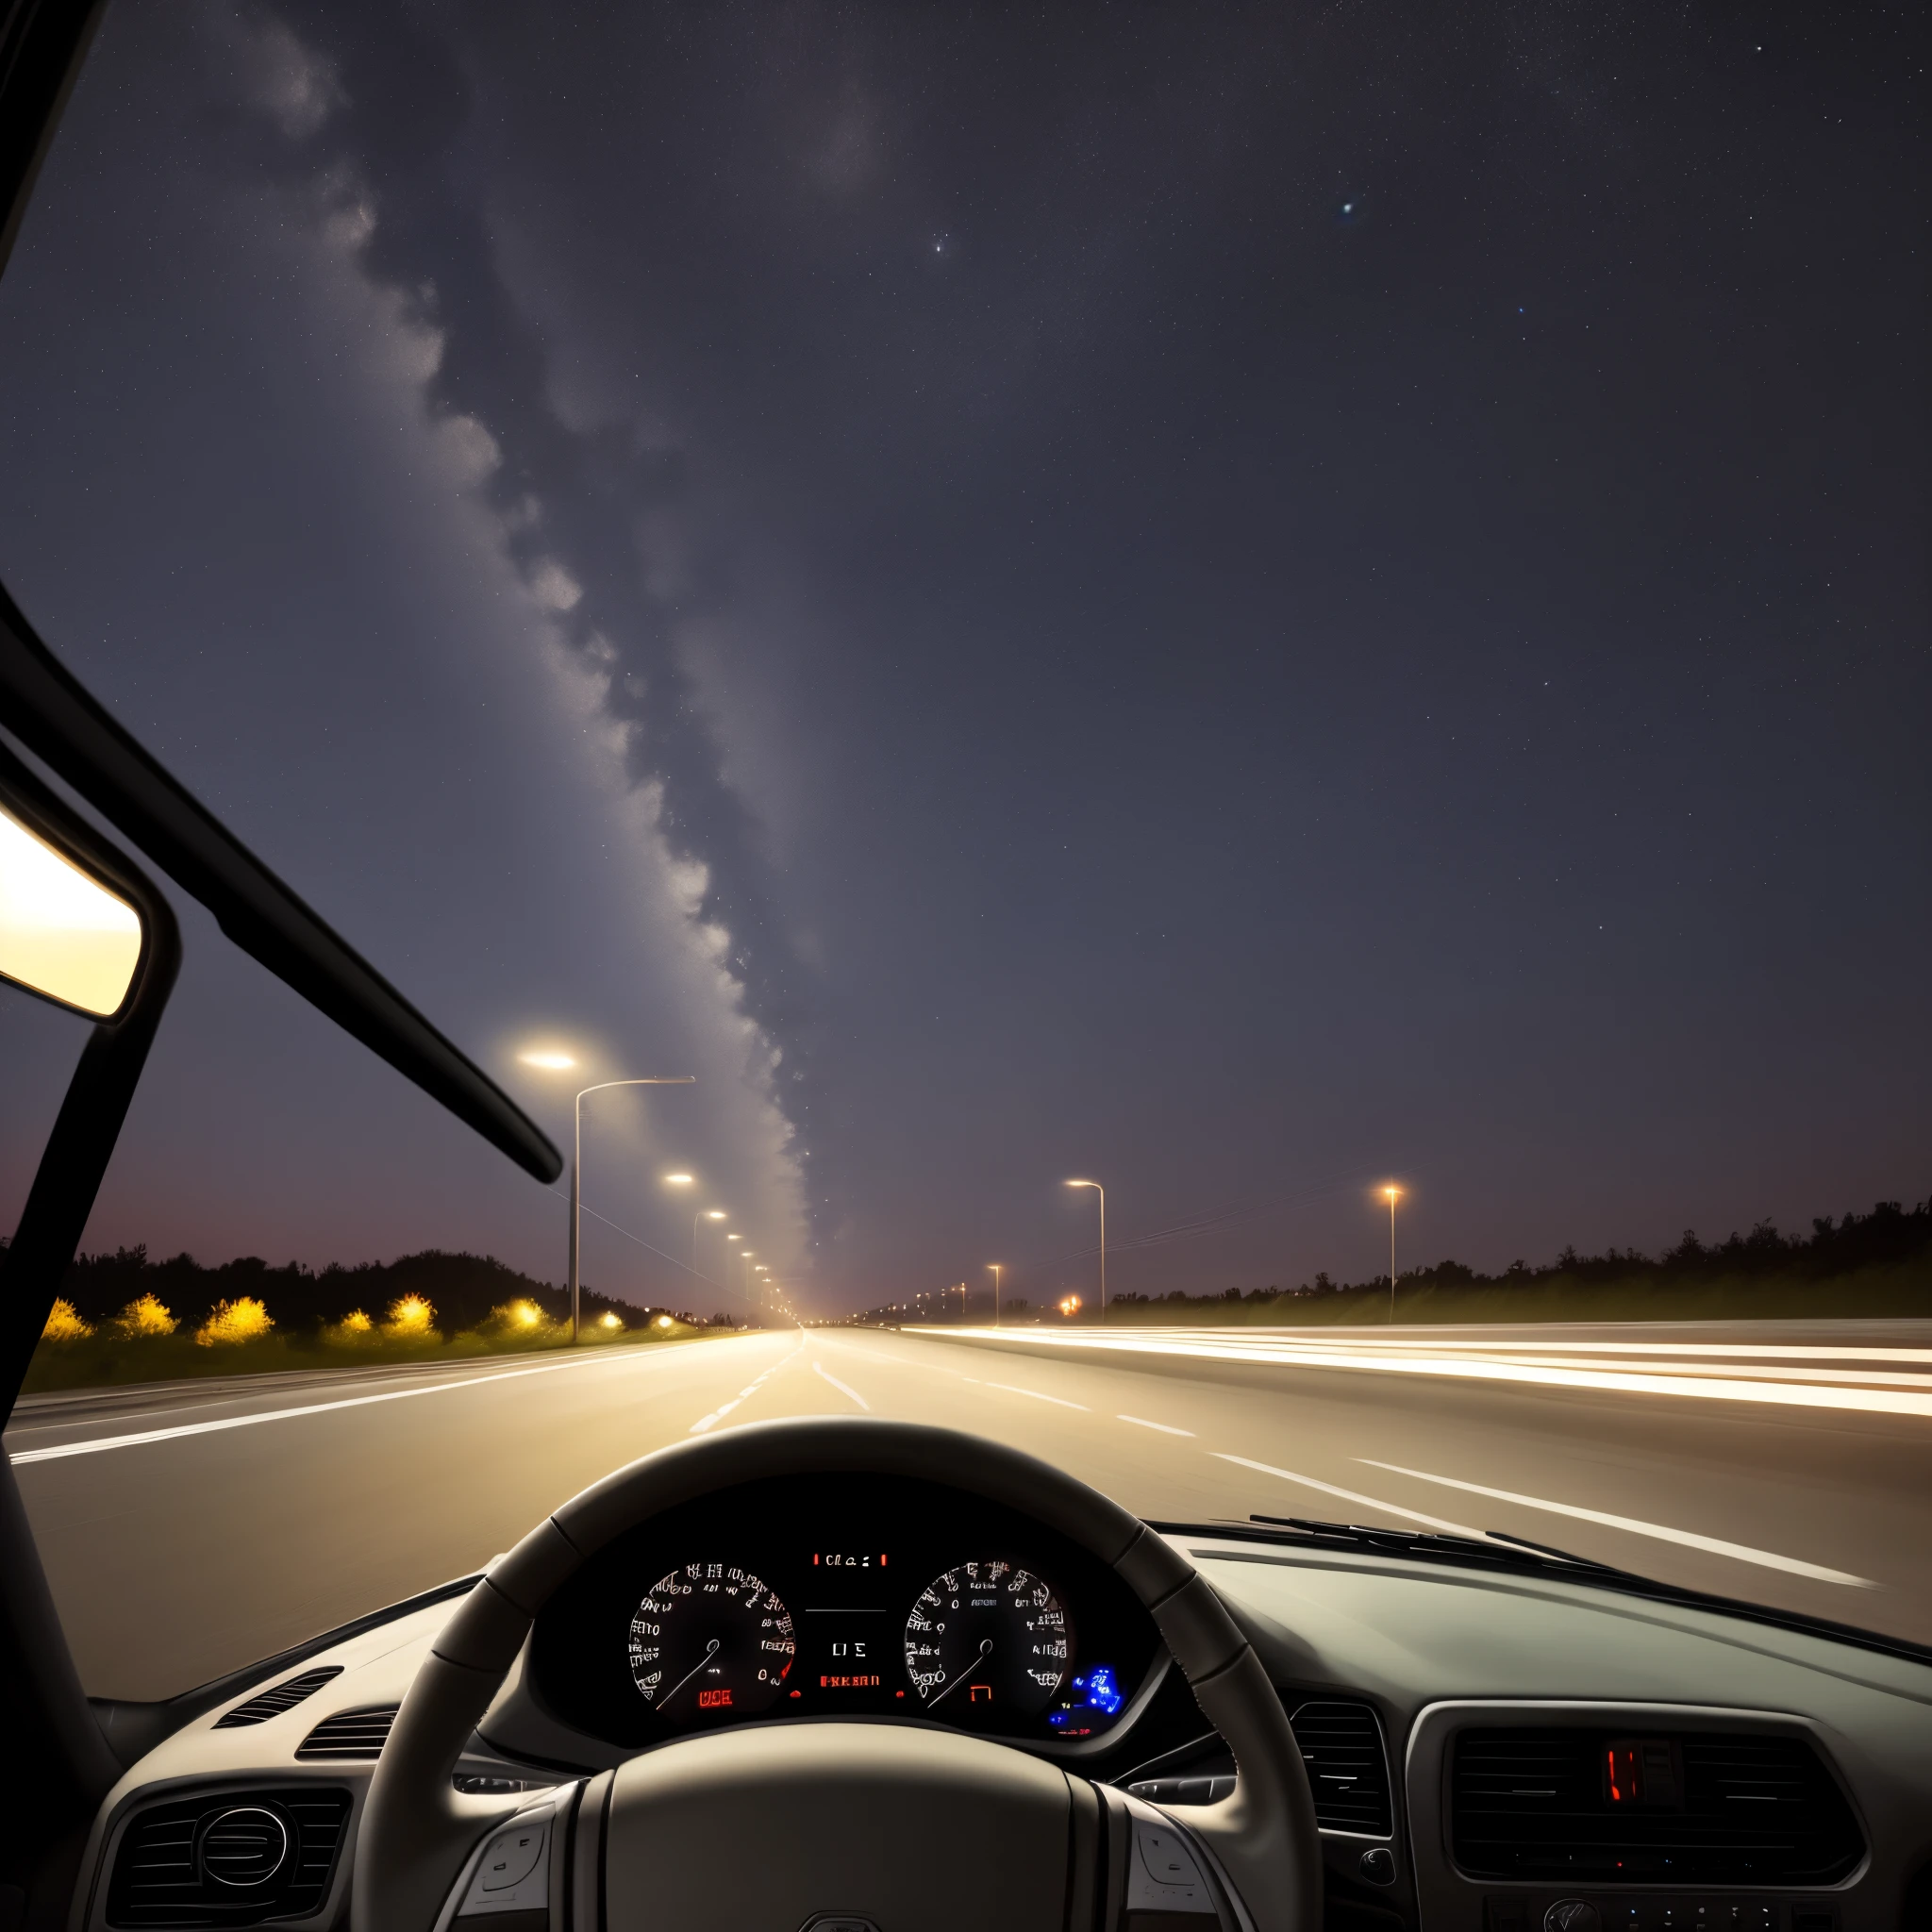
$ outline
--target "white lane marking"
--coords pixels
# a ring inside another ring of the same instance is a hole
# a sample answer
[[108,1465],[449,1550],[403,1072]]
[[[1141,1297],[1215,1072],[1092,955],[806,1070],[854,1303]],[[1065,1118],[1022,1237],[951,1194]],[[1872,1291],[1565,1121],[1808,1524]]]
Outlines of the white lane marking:
[[1845,1586],[1874,1589],[1881,1587],[1873,1580],[1760,1549],[1643,1521],[1423,1472],[1365,1457],[1356,1457],[1357,1461],[1420,1480],[1658,1540],[1662,1540],[1751,1564]]
[[858,1391],[829,1374],[822,1363],[815,1362],[813,1366],[818,1374],[830,1385],[857,1404],[860,1409],[870,1413],[871,1406]]
[[8,1460],[16,1466],[250,1426],[364,1406],[433,1395],[500,1381],[596,1364],[609,1366],[618,1357],[603,1355],[439,1382],[430,1385],[130,1433],[12,1453]]
[[705,1433],[737,1408],[745,1400],[757,1392],[762,1384],[795,1358],[806,1344],[806,1338],[802,1330],[800,1340],[787,1355],[773,1364],[735,1397],[725,1402],[692,1424],[687,1433]]
[[1192,1438],[1196,1432],[1155,1422],[1121,1412],[1116,1419],[1143,1427],[1174,1436]]
[[984,1386],[1007,1392],[1012,1392],[1090,1413],[1089,1406],[1017,1386],[988,1382]]
[[[1853,1386],[1812,1387],[1763,1380],[1629,1371],[1543,1368],[1474,1357],[1422,1356],[1293,1346],[1118,1336],[1078,1335],[1044,1331],[1028,1339],[1047,1345],[1265,1364],[1367,1371],[1384,1374],[1417,1374],[1525,1386],[1541,1386],[1833,1410],[1932,1417],[1932,1393]],[[993,1340],[996,1331],[959,1328],[938,1332],[957,1340]]]
[[1482,1532],[1464,1525],[1419,1512],[1390,1502],[1321,1481],[1307,1475],[1244,1457],[1219,1452],[1208,1452],[1218,1459],[1265,1474],[1414,1522],[1453,1535],[1482,1540]]

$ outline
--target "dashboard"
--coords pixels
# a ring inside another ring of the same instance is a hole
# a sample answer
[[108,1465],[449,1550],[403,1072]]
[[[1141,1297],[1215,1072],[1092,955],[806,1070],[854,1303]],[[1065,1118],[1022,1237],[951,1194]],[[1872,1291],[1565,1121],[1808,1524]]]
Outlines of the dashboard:
[[[1050,1528],[971,1495],[910,1478],[815,1476],[751,1482],[666,1512],[605,1549],[543,1609],[533,1632],[520,1695],[550,1721],[602,1744],[630,1751],[708,1728],[790,1717],[903,1717],[1048,1747],[1095,1743],[1133,1719],[1155,1689],[1166,1658],[1152,1620],[1112,1572]],[[508,1709],[488,1730],[517,1729],[517,1712]]]
[[[1307,1767],[1321,1832],[1327,1932],[1890,1932],[1932,1923],[1932,1664],[1588,1586],[1267,1543],[1228,1529],[1168,1531],[1240,1620],[1283,1702]],[[514,1803],[707,1727],[856,1717],[975,1730],[1160,1805],[1215,1804],[1233,1788],[1233,1766],[1141,1607],[1115,1576],[1041,1523],[930,1481],[820,1477],[743,1484],[666,1511],[609,1544],[551,1599],[456,1774],[457,1790]],[[74,1932],[175,1932],[275,1924],[286,1932],[341,1932],[360,1811],[390,1722],[465,1583],[329,1641],[186,1724],[135,1764],[100,1810]],[[284,1859],[250,1890],[215,1861],[256,1858],[278,1830]]]

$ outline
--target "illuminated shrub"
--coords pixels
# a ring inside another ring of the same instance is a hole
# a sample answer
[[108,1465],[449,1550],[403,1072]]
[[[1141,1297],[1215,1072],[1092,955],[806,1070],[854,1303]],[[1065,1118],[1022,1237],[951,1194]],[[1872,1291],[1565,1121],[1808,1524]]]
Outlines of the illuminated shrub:
[[239,1344],[265,1338],[275,1324],[262,1301],[255,1297],[243,1296],[218,1303],[194,1336],[196,1344],[205,1347]]
[[113,1322],[116,1329],[123,1337],[130,1339],[164,1337],[175,1333],[178,1324],[169,1309],[151,1291],[126,1304]]
[[565,1332],[562,1324],[552,1319],[540,1304],[528,1297],[521,1297],[510,1302],[494,1307],[475,1332],[494,1342],[550,1342],[561,1338]]
[[375,1325],[366,1312],[358,1308],[351,1311],[338,1324],[324,1325],[324,1338],[327,1342],[340,1346],[350,1346],[369,1342],[376,1337]]
[[622,1331],[624,1324],[621,1320],[614,1312],[608,1311],[600,1318],[599,1324],[606,1331],[616,1332]]
[[368,1314],[360,1308],[350,1311],[340,1325],[342,1330],[350,1334],[367,1334],[373,1331],[374,1324]]
[[86,1339],[94,1333],[93,1325],[81,1318],[73,1303],[65,1298],[58,1298],[54,1303],[43,1326],[42,1340],[54,1342],[68,1342]]
[[427,1298],[412,1293],[402,1297],[391,1304],[383,1332],[391,1339],[406,1340],[427,1339],[433,1335],[434,1307]]

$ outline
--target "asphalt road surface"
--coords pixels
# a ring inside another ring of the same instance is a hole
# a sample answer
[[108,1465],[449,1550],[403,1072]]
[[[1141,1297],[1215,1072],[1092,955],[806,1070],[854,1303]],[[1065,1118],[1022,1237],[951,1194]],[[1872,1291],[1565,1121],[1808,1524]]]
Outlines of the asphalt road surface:
[[1729,1596],[1768,1602],[1932,1644],[1932,1323],[1624,1328],[1130,1331],[1094,1338],[828,1329],[421,1369],[265,1377],[27,1398],[5,1437],[87,1689],[101,1696],[162,1697],[485,1563],[580,1487],[641,1454],[711,1430],[789,1414],[866,1415],[958,1425],[1032,1450],[1151,1518],[1191,1521],[1269,1514],[1515,1536]]

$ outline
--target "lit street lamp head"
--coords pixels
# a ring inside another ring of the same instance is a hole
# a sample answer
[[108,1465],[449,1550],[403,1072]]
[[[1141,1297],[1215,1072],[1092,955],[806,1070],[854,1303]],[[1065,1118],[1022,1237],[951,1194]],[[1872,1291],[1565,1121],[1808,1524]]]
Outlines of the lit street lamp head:
[[694,1177],[691,1174],[675,1173],[662,1175],[662,1183],[668,1186],[680,1187],[691,1185]]
[[565,1071],[575,1067],[577,1062],[574,1056],[558,1050],[534,1049],[520,1053],[517,1057],[521,1063],[547,1071]]

